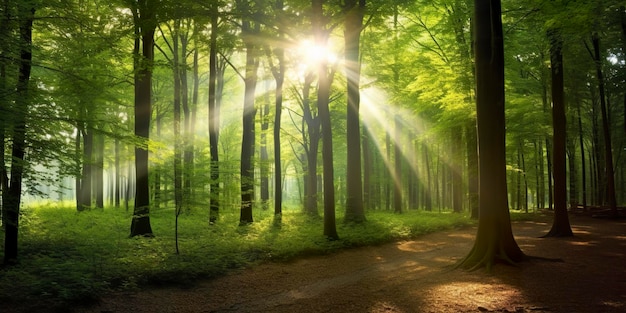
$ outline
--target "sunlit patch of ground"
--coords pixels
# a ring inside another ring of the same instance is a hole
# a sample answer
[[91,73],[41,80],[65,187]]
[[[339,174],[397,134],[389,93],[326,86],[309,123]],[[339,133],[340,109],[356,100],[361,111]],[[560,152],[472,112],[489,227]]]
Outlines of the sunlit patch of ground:
[[387,312],[402,313],[407,312],[395,304],[388,302],[376,302],[368,311],[368,312],[375,313],[382,313]]
[[452,282],[447,284],[436,286],[426,291],[430,295],[435,298],[442,298],[440,297],[459,299],[466,303],[470,303],[475,309],[480,311],[502,310],[504,309],[515,312],[514,299],[517,303],[524,300],[524,294],[512,286],[500,283],[458,282]]

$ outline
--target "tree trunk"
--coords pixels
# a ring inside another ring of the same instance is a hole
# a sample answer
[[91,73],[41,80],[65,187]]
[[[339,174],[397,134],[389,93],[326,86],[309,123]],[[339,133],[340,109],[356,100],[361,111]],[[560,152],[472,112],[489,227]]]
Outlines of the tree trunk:
[[[269,128],[270,98],[267,91],[263,96],[263,103],[261,107],[261,123],[260,146],[260,188],[261,204],[262,210],[268,210],[269,194],[269,156],[267,146],[267,135]],[[270,86],[269,79],[265,83],[265,90],[269,90]]]
[[360,62],[359,58],[360,38],[366,1],[364,0],[346,0],[345,5],[346,15],[344,23],[345,55],[345,64],[347,75],[347,144],[346,201],[345,222],[360,223],[365,221],[365,214],[363,206],[363,191],[361,161],[361,148],[360,119],[359,115],[360,105]]
[[452,177],[451,181],[452,185],[452,208],[454,213],[461,213],[463,208],[462,197],[463,199],[462,168],[463,161],[462,152],[462,126],[457,126],[452,129],[451,134],[452,135],[451,142],[452,148],[451,163]]
[[319,114],[314,117],[310,104],[310,89],[313,82],[313,75],[306,75],[303,87],[303,111],[304,121],[307,125],[308,139],[308,148],[306,148],[306,160],[307,164],[306,169],[307,170],[305,186],[305,212],[309,215],[314,216],[318,216],[317,201],[318,203],[317,172],[318,157],[319,147],[319,143],[321,139],[320,124]]
[[474,246],[466,258],[459,263],[461,268],[474,269],[484,266],[490,269],[496,261],[515,262],[521,261],[524,257],[513,236],[511,228],[507,200],[506,179],[505,129],[504,106],[504,62],[503,39],[500,0],[475,0],[474,17],[475,27],[476,90],[477,118],[478,131],[480,212],[478,229]]
[[210,169],[210,201],[209,223],[212,224],[216,222],[219,216],[219,208],[220,204],[219,197],[220,193],[219,174],[219,149],[218,145],[219,129],[219,123],[218,90],[217,86],[218,82],[217,45],[218,23],[218,6],[216,2],[211,7],[211,31],[210,40],[209,63],[209,90],[208,113],[208,126],[211,164]]
[[[330,95],[330,89],[334,75],[334,70],[329,70],[327,60],[322,60],[318,66],[318,86],[317,95],[318,107],[322,136],[323,185],[324,199],[324,234],[328,239],[333,240],[339,239],[336,229],[335,210],[335,198],[334,175],[332,138],[332,129],[329,105]],[[323,47],[327,46],[328,36],[328,31],[324,29],[324,25],[323,0],[312,0],[312,27],[317,45]]]
[[[273,74],[276,82],[275,99],[275,110],[273,135],[274,141],[273,143],[274,147],[274,215],[279,218],[282,214],[282,180],[281,147],[281,123],[283,99],[283,88],[286,69],[285,62],[285,53],[284,48],[278,47],[275,52],[278,62],[278,68],[273,68]],[[284,4],[282,0],[277,0],[275,8],[278,12],[282,12],[284,9]],[[282,32],[280,37],[283,37]]]
[[17,83],[15,91],[16,95],[14,105],[15,109],[12,115],[13,125],[11,140],[12,144],[10,178],[7,191],[3,190],[3,203],[5,228],[4,245],[4,265],[16,264],[18,255],[18,235],[23,173],[24,173],[24,159],[26,147],[26,122],[28,111],[30,94],[29,89],[32,61],[32,31],[35,12],[34,2],[29,2],[18,5],[20,48],[20,58]]
[[548,30],[548,38],[550,42],[551,69],[552,85],[552,101],[553,147],[552,151],[553,155],[552,170],[554,182],[554,218],[551,230],[544,237],[553,237],[572,236],[567,209],[567,188],[566,165],[566,140],[565,136],[566,128],[566,122],[563,83],[563,73],[562,42],[560,30],[556,29]]
[[468,181],[469,205],[470,215],[472,219],[478,219],[479,204],[478,189],[478,158],[477,143],[476,124],[476,120],[474,118],[468,125],[466,130],[467,154]]
[[244,19],[242,22],[242,34],[244,38],[244,43],[246,51],[246,69],[244,81],[245,89],[242,121],[243,125],[241,151],[240,177],[241,197],[240,225],[246,225],[253,222],[252,209],[254,197],[254,166],[253,162],[255,138],[255,95],[257,80],[258,61],[256,56],[257,48],[250,37],[256,31],[252,29],[250,21]]
[[95,198],[96,208],[103,209],[104,207],[104,149],[105,141],[104,134],[96,131],[95,136],[95,142],[94,146],[96,149],[94,152],[95,156],[94,161],[95,159],[93,178],[94,179],[93,186],[93,192]]
[[83,154],[82,171],[80,187],[80,205],[77,211],[89,210],[92,204],[93,164],[93,130],[88,125],[82,129],[83,147]]
[[183,116],[182,131],[182,149],[183,158],[182,160],[183,166],[182,170],[183,178],[182,192],[183,190],[182,209],[186,211],[190,211],[190,204],[192,200],[192,192],[194,171],[193,156],[193,133],[191,130],[192,120],[189,102],[189,86],[187,76],[187,67],[188,43],[189,39],[187,33],[179,33],[180,43],[180,56],[178,65],[181,88],[181,107]]
[[401,146],[402,142],[401,137],[401,123],[399,114],[394,115],[394,173],[393,177],[394,193],[394,213],[402,213],[402,190],[403,186],[402,181],[402,155]]
[[578,126],[579,138],[579,142],[581,153],[581,165],[582,187],[582,201],[583,211],[586,211],[587,207],[587,192],[586,175],[586,171],[585,150],[583,137],[584,135],[582,125],[581,115],[580,111],[582,103],[578,100],[577,111]]
[[149,0],[139,1],[139,7],[134,10],[135,18],[135,24],[140,27],[142,46],[142,55],[136,54],[135,73],[135,136],[141,141],[135,148],[135,202],[130,232],[130,236],[153,236],[150,221],[149,180],[149,156],[148,147],[151,113],[151,97],[152,71],[154,56],[154,36],[156,25],[153,3]]
[[593,33],[592,40],[594,52],[594,59],[596,70],[596,76],[598,80],[598,85],[601,111],[602,125],[605,152],[605,159],[606,191],[607,201],[613,217],[617,217],[618,213],[617,208],[615,192],[614,171],[613,163],[611,135],[610,125],[605,95],[605,85],[602,67],[602,57],[600,52],[599,33]]
[[115,171],[114,202],[114,206],[119,209],[120,206],[121,184],[121,179],[120,154],[120,143],[118,138],[115,138],[114,145],[115,160],[114,161]]
[[[174,118],[173,123],[174,129],[174,146],[173,167],[174,179],[175,233],[176,239],[178,234],[178,218],[184,207],[184,193],[183,178],[182,157],[185,138],[181,138],[181,116],[182,80],[182,75],[179,52],[180,26],[180,20],[174,22],[174,29],[172,35],[172,63],[174,86],[173,112]],[[176,240],[176,252],[178,253],[178,240]]]

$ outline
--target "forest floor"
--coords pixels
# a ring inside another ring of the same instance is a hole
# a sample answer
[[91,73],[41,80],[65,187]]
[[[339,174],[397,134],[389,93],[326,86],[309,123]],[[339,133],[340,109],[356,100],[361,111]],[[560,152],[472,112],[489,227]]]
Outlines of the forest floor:
[[626,312],[626,219],[613,220],[572,214],[570,220],[575,237],[538,239],[550,229],[552,217],[546,216],[536,221],[513,222],[513,231],[518,244],[527,255],[536,257],[515,266],[497,264],[489,273],[483,269],[471,272],[452,269],[453,265],[467,254],[472,246],[476,228],[472,227],[428,234],[414,240],[348,250],[330,255],[305,258],[286,263],[269,263],[235,271],[228,275],[183,288],[174,286],[154,287],[133,292],[122,292],[105,295],[95,306],[75,308],[76,312],[120,313],[125,312],[334,312],[620,312]]

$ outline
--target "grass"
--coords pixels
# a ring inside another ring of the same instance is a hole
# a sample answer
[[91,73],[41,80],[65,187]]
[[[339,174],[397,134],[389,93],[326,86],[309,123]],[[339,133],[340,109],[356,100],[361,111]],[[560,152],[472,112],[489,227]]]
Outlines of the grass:
[[374,245],[413,238],[421,234],[473,224],[467,217],[458,214],[411,211],[401,214],[377,211],[367,213],[367,222],[359,225],[341,223],[341,213],[336,219],[340,240],[328,241],[323,236],[322,218],[313,218],[292,210],[286,210],[280,224],[274,222],[272,212],[257,210],[254,224],[242,227],[238,226],[238,212],[223,212],[218,223],[209,227],[207,213],[199,211],[181,215],[179,222],[179,238],[180,254],[175,254],[174,229],[174,212],[170,209],[155,210],[150,216],[155,238],[128,238],[131,215],[122,209],[95,210],[78,213],[72,208],[49,204],[44,206],[24,208],[20,223],[20,261],[18,265],[0,270],[0,303],[35,300],[61,303],[72,303],[96,300],[100,294],[109,290],[136,289],[146,285],[177,284],[192,284],[197,279],[219,276],[232,269],[245,267],[267,261],[288,261],[299,257],[332,253],[341,249],[369,245]]

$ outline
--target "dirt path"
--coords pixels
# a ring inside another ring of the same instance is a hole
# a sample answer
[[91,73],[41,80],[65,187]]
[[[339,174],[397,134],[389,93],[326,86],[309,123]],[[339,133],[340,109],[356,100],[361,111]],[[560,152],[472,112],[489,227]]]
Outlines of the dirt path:
[[522,263],[518,268],[499,264],[490,274],[483,271],[469,272],[445,269],[467,254],[473,242],[475,229],[469,228],[426,235],[416,240],[351,250],[328,256],[309,258],[289,263],[271,263],[244,270],[185,289],[173,287],[148,289],[133,293],[119,293],[108,296],[97,306],[76,311],[101,313],[140,312],[394,312],[626,312],[626,220],[613,221],[574,216],[571,221],[576,236],[571,238],[543,239],[536,238],[547,232],[551,224],[538,222],[516,222],[513,227],[518,244],[529,255],[551,258],[561,258],[563,262],[531,261]]

